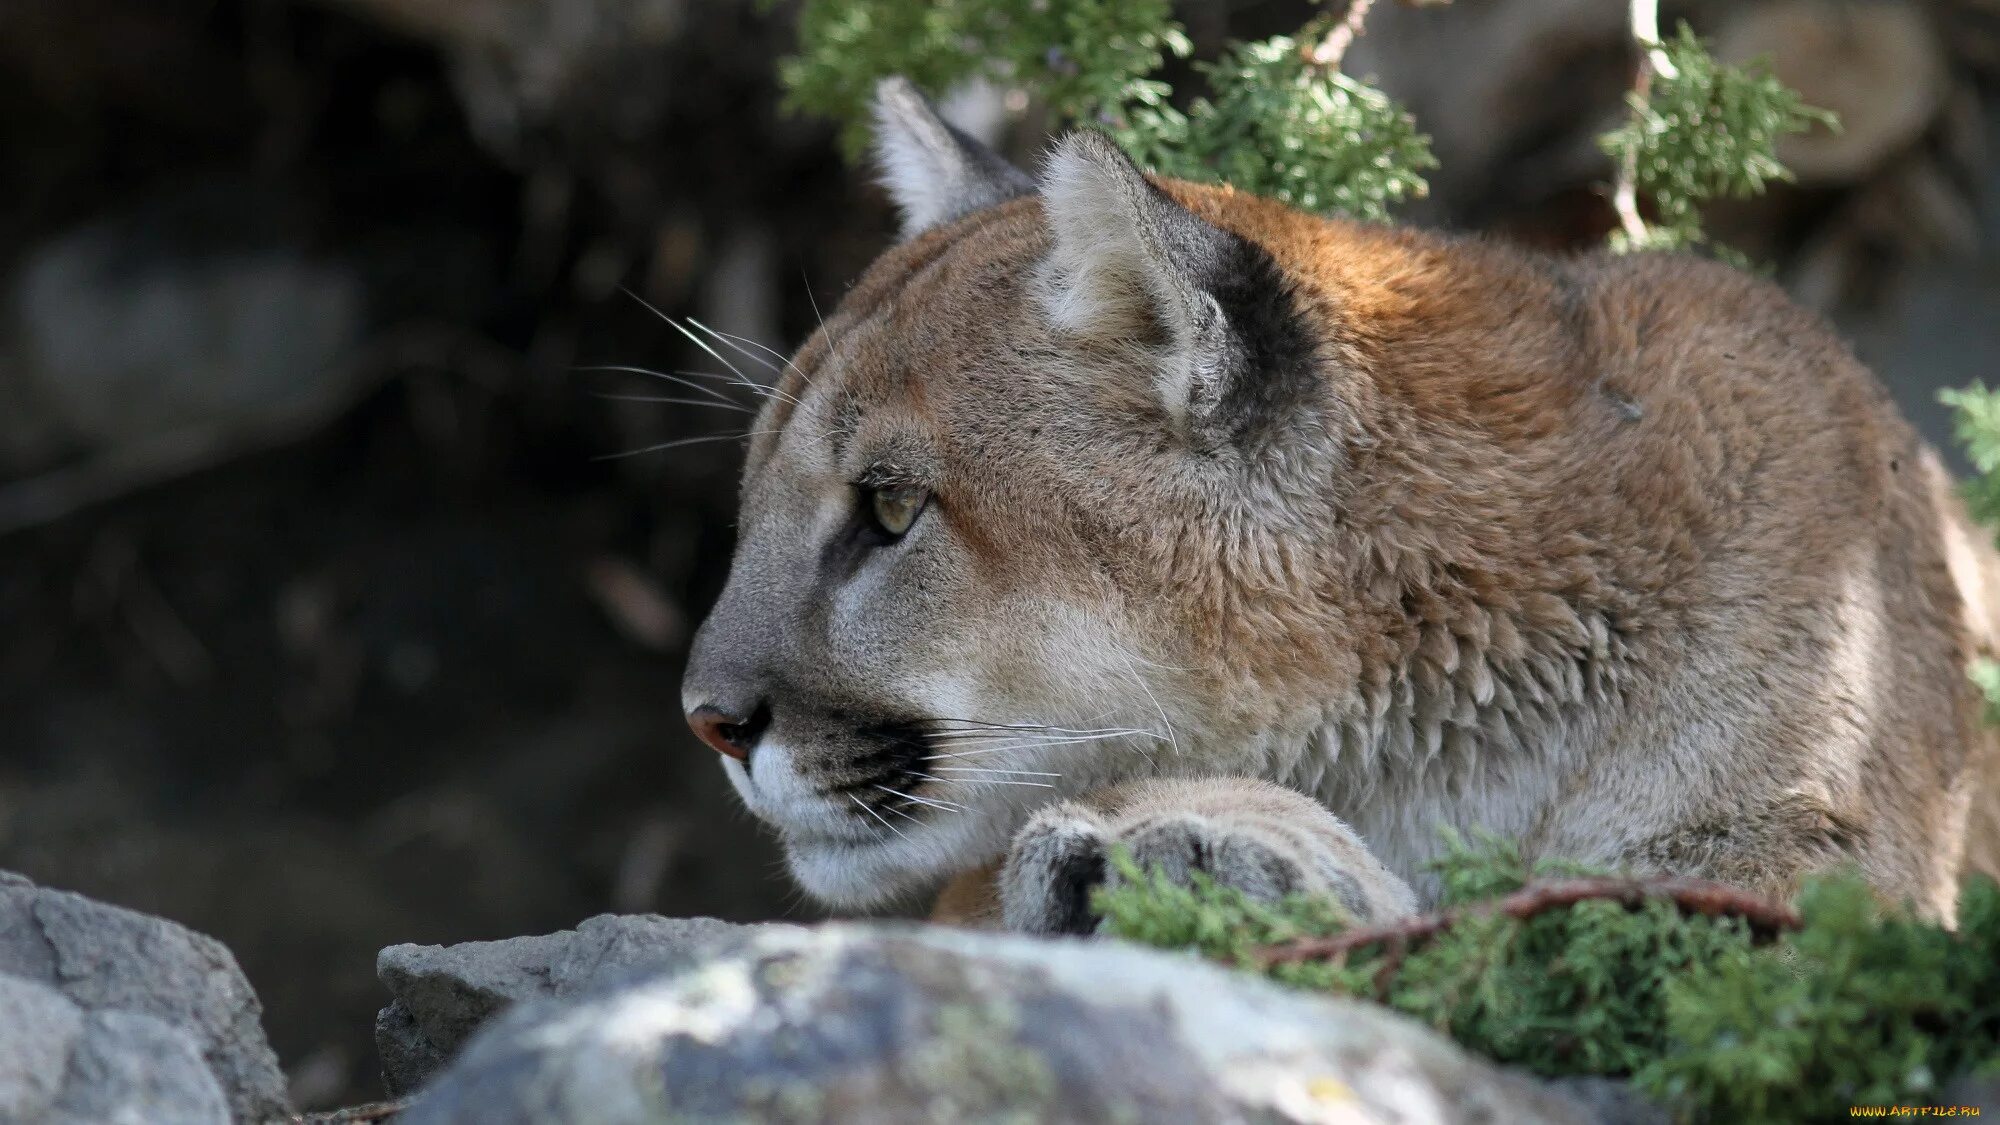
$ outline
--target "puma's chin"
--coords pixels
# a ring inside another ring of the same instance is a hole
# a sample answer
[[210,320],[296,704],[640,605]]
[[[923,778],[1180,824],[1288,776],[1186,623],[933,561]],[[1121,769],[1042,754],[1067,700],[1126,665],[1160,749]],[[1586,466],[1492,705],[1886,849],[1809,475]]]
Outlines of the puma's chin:
[[906,825],[902,836],[887,834],[863,840],[784,836],[787,866],[798,885],[814,898],[830,906],[852,909],[880,906],[929,892],[961,871],[1003,853],[1011,826],[993,813],[970,810],[937,823]]

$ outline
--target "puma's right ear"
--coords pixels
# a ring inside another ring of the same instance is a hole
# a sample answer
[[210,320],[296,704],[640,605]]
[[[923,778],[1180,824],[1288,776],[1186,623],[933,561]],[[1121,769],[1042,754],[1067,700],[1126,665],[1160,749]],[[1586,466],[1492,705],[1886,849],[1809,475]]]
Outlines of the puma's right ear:
[[891,76],[877,86],[875,108],[877,124],[876,149],[883,182],[903,216],[901,235],[906,240],[925,230],[1034,191],[1034,181],[995,152],[946,122],[908,79]]
[[1160,334],[1158,389],[1167,414],[1182,426],[1194,425],[1220,401],[1244,351],[1224,311],[1210,290],[1215,280],[1228,275],[1245,248],[1239,239],[1205,222],[1150,183],[1115,144],[1101,134],[1084,131],[1065,136],[1048,157],[1041,189],[1052,244],[1041,277],[1042,298],[1055,327],[1079,337],[1103,340],[1139,340]]

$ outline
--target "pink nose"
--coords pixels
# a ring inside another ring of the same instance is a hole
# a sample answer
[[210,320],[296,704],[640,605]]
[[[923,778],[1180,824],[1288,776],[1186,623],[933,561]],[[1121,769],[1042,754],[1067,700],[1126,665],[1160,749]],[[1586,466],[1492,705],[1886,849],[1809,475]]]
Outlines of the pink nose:
[[711,706],[701,706],[688,713],[687,718],[692,731],[705,743],[723,755],[745,762],[769,721],[769,709],[759,706],[748,719]]

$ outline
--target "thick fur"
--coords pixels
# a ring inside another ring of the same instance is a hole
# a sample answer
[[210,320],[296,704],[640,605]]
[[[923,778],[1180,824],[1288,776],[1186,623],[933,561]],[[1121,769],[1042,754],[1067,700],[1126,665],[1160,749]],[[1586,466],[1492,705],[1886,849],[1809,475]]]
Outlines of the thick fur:
[[[1018,929],[1087,929],[1086,889],[1112,841],[1267,895],[1292,887],[1341,893],[1360,912],[1385,916],[1429,898],[1442,827],[1518,837],[1531,854],[1713,877],[1782,897],[1808,872],[1853,862],[1882,895],[1949,920],[1963,871],[1995,868],[1991,741],[1964,666],[1993,640],[2000,561],[1958,505],[1947,473],[1831,331],[1769,284],[1717,264],[1662,254],[1556,260],[1488,243],[1321,219],[1225,188],[1145,181],[1101,140],[1071,138],[1052,161],[1041,190],[930,229],[883,254],[796,357],[758,422],[745,473],[740,544],[728,588],[695,644],[684,701],[772,717],[747,763],[723,762],[751,809],[778,828],[802,885],[833,903],[878,902],[999,862],[999,914]],[[869,536],[856,484],[886,478],[928,488],[931,504],[901,541]]]

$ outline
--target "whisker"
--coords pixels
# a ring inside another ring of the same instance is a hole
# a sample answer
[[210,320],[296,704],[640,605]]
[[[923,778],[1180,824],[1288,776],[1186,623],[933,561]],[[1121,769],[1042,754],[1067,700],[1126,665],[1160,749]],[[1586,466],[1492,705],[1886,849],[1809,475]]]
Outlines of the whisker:
[[970,742],[956,741],[943,744],[951,747],[972,746],[976,749],[952,751],[944,756],[967,756],[1008,750],[1075,745],[1107,740],[1128,734],[1146,734],[1150,736],[1150,732],[1114,732],[1110,734],[1081,737],[1033,739],[1007,741],[995,745],[982,742]]
[[1039,782],[1014,781],[993,779],[951,778],[946,780],[965,785],[990,785],[1032,787],[1055,789],[1055,785]]
[[921,825],[923,822],[908,812],[901,808],[894,805],[885,805],[884,807],[890,812],[894,813],[914,823]]
[[718,351],[680,323],[669,319],[669,324],[735,374],[741,385],[750,387],[767,396],[780,398],[803,410],[803,404],[796,398],[780,389],[750,380],[745,374]]
[[742,354],[748,359],[774,372],[782,372],[782,368],[755,354],[750,352],[732,339],[726,337],[721,333],[701,323],[697,318],[690,316],[686,320],[693,326]]
[[1179,666],[1168,665],[1150,660],[1128,650],[1123,650],[1123,654],[1128,661],[1133,661],[1145,666],[1161,670],[1188,673],[1194,673],[1197,669]]
[[964,778],[942,778],[914,770],[904,770],[906,774],[942,784],[951,783],[966,785],[1014,785],[1055,789],[1055,785],[1037,782],[1017,782]]
[[901,792],[883,785],[875,785],[873,788],[907,800],[949,812],[962,812],[966,811],[964,806],[948,802],[935,801],[910,793]]
[[616,401],[696,406],[727,409],[754,415],[757,411],[749,407],[731,402],[716,402],[700,399],[663,396],[653,396],[598,393],[593,396],[602,399]]
[[971,750],[946,752],[919,759],[926,761],[961,759],[993,754],[1060,746],[1084,744],[1090,742],[1100,741],[1100,739],[1079,739],[1053,742],[1039,742],[1017,743]]
[[1131,666],[1132,655],[1121,646],[1113,646],[1114,650],[1127,660],[1127,671],[1153,704],[1167,733],[1167,738],[1174,753],[1178,756],[1180,752],[1179,744],[1165,710],[1152,690],[1138,674],[1136,668]]
[[728,434],[706,435],[686,438],[660,443],[642,448],[623,452],[597,456],[592,460],[599,461],[631,457],[699,443],[726,440],[739,440],[756,436],[780,433],[780,430],[761,430],[737,434]]
[[802,267],[801,272],[802,281],[822,333],[827,336],[829,346],[845,365],[846,359],[842,352],[838,339],[833,336],[827,326],[810,285],[809,273]]
[[[790,358],[755,340],[712,328],[689,316],[688,321],[711,335],[729,343],[746,356],[777,373],[788,369],[800,375],[801,379],[808,387],[812,382]],[[746,350],[746,346],[756,348],[781,361],[782,367],[771,363]]]
[[917,760],[928,762],[957,760],[990,754],[1007,752],[1030,748],[1025,745],[1012,745],[978,750],[937,754],[924,757]]
[[682,385],[710,396],[721,402],[733,405],[741,405],[733,399],[711,387],[680,377],[680,373],[670,374],[636,366],[615,365],[575,366],[572,371],[591,373],[607,372],[643,375]]
[[1037,724],[1007,724],[983,723],[973,720],[951,719],[932,719],[927,721],[936,724],[959,723],[974,729],[959,731],[948,729],[938,732],[934,737],[977,737],[990,731],[1000,731],[1065,735],[1079,735],[1144,734],[1166,741],[1155,733],[1135,728],[1099,728],[1079,729]]
[[653,313],[657,317],[681,333],[735,374],[740,385],[771,395],[784,398],[795,406],[803,407],[798,400],[783,392],[748,379],[743,373],[712,347],[685,327],[629,288],[623,288],[622,291]]
[[857,795],[849,793],[849,797],[856,805],[869,814],[899,837],[907,841],[909,837],[871,807],[859,799]]
[[966,767],[933,767],[938,773],[970,773],[1015,775],[1059,778],[1063,775],[1057,772]]
[[953,745],[977,745],[985,741],[1010,738],[1022,744],[1030,744],[1044,740],[1087,740],[1126,736],[1142,736],[1161,741],[1167,740],[1153,731],[1135,728],[1104,728],[1098,730],[1082,731],[1051,730],[1045,735],[1037,736],[1023,732],[992,733],[984,732],[941,732],[931,735],[933,741]]

